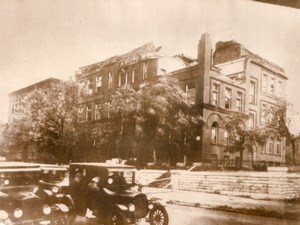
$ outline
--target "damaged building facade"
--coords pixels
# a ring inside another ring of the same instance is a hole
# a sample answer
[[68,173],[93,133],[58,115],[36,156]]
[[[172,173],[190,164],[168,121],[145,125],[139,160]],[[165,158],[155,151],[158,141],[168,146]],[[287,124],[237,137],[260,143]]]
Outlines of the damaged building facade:
[[[228,134],[224,127],[224,121],[234,113],[238,112],[248,115],[250,119],[246,125],[250,129],[254,127],[263,127],[267,121],[267,112],[270,107],[285,99],[286,95],[285,89],[287,78],[283,69],[273,63],[254,54],[235,41],[217,42],[214,51],[208,34],[203,34],[199,42],[197,60],[183,55],[171,56],[161,55],[161,47],[156,47],[152,44],[147,44],[128,53],[105,60],[101,62],[82,67],[76,73],[76,80],[87,89],[88,95],[81,99],[79,113],[83,115],[84,121],[92,124],[97,131],[98,124],[103,124],[103,118],[109,118],[109,98],[121,85],[130,84],[136,91],[143,82],[154,80],[159,76],[173,76],[178,79],[183,90],[187,93],[188,101],[194,105],[206,122],[195,139],[190,145],[190,150],[187,156],[187,163],[207,162],[213,165],[237,166],[239,159],[239,153],[230,153],[225,151],[228,141]],[[270,136],[265,145],[258,148],[254,153],[253,157],[255,164],[278,165],[285,163],[285,139]],[[95,159],[104,152],[100,145],[95,147],[91,156]],[[107,106],[107,115],[101,114],[99,109],[102,104]],[[252,155],[245,151],[243,160],[250,162]],[[177,162],[183,161],[183,157],[178,157]]]
[[[172,75],[177,77],[180,81],[183,87],[187,87],[191,86],[195,88],[195,105],[198,105],[201,114],[206,122],[205,126],[200,135],[201,137],[200,142],[194,150],[197,156],[193,158],[201,162],[207,162],[214,165],[233,166],[238,166],[240,158],[239,153],[232,153],[225,151],[228,144],[228,133],[224,127],[224,121],[236,112],[242,113],[249,116],[249,121],[245,124],[247,129],[258,127],[264,127],[268,120],[268,112],[270,108],[280,102],[285,100],[286,96],[285,90],[287,78],[283,69],[277,65],[249,51],[241,44],[234,41],[221,42],[217,42],[213,53],[210,39],[208,34],[203,34],[198,46],[198,52],[197,65],[177,71],[172,72]],[[277,166],[285,163],[285,138],[279,138],[271,135],[266,141],[266,144],[257,148],[253,155],[254,164],[261,166]],[[252,154],[246,150],[243,157],[244,166],[250,165]]]

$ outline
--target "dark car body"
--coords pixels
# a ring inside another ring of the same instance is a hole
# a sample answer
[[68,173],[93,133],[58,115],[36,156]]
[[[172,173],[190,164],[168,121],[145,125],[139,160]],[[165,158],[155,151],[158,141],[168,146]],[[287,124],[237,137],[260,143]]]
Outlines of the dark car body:
[[[148,216],[152,208],[156,208],[153,206],[160,203],[149,200],[146,195],[137,191],[135,181],[135,174],[136,170],[134,166],[102,163],[71,163],[69,168],[70,176],[70,185],[71,195],[74,201],[76,214],[84,216],[88,208],[101,223],[108,224],[134,224],[138,221]],[[164,208],[164,216],[168,217]],[[168,223],[160,223],[164,225]]]
[[63,217],[57,216],[56,224],[68,224],[71,222],[67,221],[71,218],[67,215],[69,215],[73,209],[74,203],[70,195],[69,189],[69,185],[68,166],[61,166],[53,164],[39,164],[41,171],[41,177],[39,183],[39,188],[36,194],[43,199],[43,201],[50,205],[54,205],[60,209],[58,212],[63,215]]
[[73,202],[70,195],[69,186],[69,182],[68,167],[49,164],[40,164],[40,169],[41,167],[42,173],[41,178],[39,182],[39,192],[40,196],[45,198],[51,203],[64,203],[71,209],[73,206]]
[[60,209],[49,204],[42,198],[38,195],[39,187],[39,182],[42,174],[42,170],[38,164],[15,162],[0,162],[0,224],[51,224],[52,215],[58,211],[62,211]]

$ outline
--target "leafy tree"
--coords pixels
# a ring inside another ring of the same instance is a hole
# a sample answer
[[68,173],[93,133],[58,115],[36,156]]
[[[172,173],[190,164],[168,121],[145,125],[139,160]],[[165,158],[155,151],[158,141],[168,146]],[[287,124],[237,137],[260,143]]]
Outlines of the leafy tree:
[[123,156],[127,158],[131,153],[129,152],[132,147],[132,143],[130,143],[134,137],[135,129],[135,120],[137,101],[137,94],[135,90],[129,85],[124,85],[117,90],[111,97],[110,111],[111,119],[111,126],[114,130],[110,133],[115,134],[116,132],[117,142],[115,156]]
[[34,146],[35,142],[34,135],[32,131],[32,124],[30,120],[22,116],[23,117],[13,119],[4,129],[3,132],[3,144],[7,150],[7,152],[10,156],[15,154],[16,153],[20,153],[29,150],[27,150],[30,146]]
[[[187,142],[183,139],[187,137],[187,131],[192,127],[203,123],[202,116],[193,113],[192,108],[193,107],[186,102],[186,95],[180,87],[178,80],[169,76],[163,76],[154,81],[143,85],[138,92],[137,121],[137,134],[144,146],[142,155],[147,158],[152,157],[155,162],[156,159],[158,147],[162,141],[169,145],[174,144],[175,140],[179,140],[180,145]],[[144,151],[147,149],[148,147],[148,151]]]
[[78,143],[78,139],[81,133],[87,130],[82,124],[78,123],[78,94],[80,94],[79,88],[75,82],[71,81],[56,84],[45,90],[39,89],[36,90],[25,97],[22,102],[22,106],[23,110],[22,117],[10,124],[6,131],[7,142],[15,146],[20,144],[25,145],[34,143],[40,151],[45,151],[56,158],[58,163],[68,162],[71,157],[72,150],[75,143]]
[[251,153],[252,157],[251,162],[253,168],[254,164],[254,152],[257,147],[264,144],[267,136],[265,132],[261,129],[257,128],[247,129],[246,124],[249,119],[247,115],[241,114],[236,114],[226,120],[224,126],[228,133],[228,145],[226,150],[232,152],[239,152],[240,156],[240,169],[243,165],[243,159],[244,151],[247,150]]
[[5,130],[7,125],[3,123],[0,122],[0,157],[4,155],[5,155],[5,150],[6,152],[5,145],[3,136],[4,134],[4,130]]
[[296,144],[297,136],[292,133],[289,127],[291,121],[289,117],[287,115],[287,110],[290,104],[286,102],[281,102],[270,108],[267,113],[269,114],[269,118],[270,118],[267,124],[267,129],[275,135],[279,137],[286,137],[289,143],[291,144],[292,148],[292,162],[293,166],[295,164]]

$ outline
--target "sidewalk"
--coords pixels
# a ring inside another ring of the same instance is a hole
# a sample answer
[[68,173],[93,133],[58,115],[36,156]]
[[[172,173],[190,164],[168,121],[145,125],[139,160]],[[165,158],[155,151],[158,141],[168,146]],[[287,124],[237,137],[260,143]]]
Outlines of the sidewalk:
[[188,191],[177,191],[175,192],[162,192],[158,193],[148,194],[149,198],[151,196],[160,198],[168,204],[174,204],[188,206],[199,207],[217,210],[248,214],[253,215],[264,216],[276,218],[280,218],[298,220],[300,221],[300,202],[283,202],[267,200],[258,200],[249,198],[230,196],[208,193]]

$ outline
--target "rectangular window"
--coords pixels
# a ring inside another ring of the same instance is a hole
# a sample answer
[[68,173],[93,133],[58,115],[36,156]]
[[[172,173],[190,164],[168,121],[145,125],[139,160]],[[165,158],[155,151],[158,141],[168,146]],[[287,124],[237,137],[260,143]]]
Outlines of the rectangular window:
[[276,143],[276,149],[275,153],[278,155],[282,154],[281,153],[281,139],[277,138]]
[[186,84],[186,91],[187,103],[190,104],[195,104],[195,85],[193,84]]
[[145,61],[143,64],[142,72],[143,80],[147,79],[148,74],[147,73],[147,65]]
[[104,110],[106,110],[106,114],[107,118],[110,118],[110,109],[111,111],[110,107],[111,103],[110,102],[106,102],[105,105],[106,109]]
[[135,77],[136,69],[133,69],[132,72],[132,80],[131,78],[132,83],[135,83]]
[[126,70],[125,77],[125,86],[128,82],[128,72]]
[[218,106],[219,94],[219,85],[217,84],[213,84],[212,89],[212,105]]
[[250,90],[249,103],[251,104],[255,104],[256,98],[255,94],[256,92],[256,85],[254,81],[250,81]]
[[255,126],[255,115],[252,113],[250,113],[249,116],[249,121],[248,119],[249,123],[248,122],[249,125],[249,129],[253,129]]
[[121,87],[122,83],[122,75],[123,74],[119,73],[118,82],[118,87]]
[[266,122],[267,120],[267,105],[266,104],[262,104],[261,111],[261,122]]
[[86,121],[91,121],[92,117],[92,110],[91,106],[87,106],[86,109]]
[[272,154],[274,153],[274,138],[272,137],[270,137],[269,142],[269,152],[267,153]]
[[78,109],[78,120],[79,122],[84,121],[84,107],[80,106]]
[[95,120],[97,120],[101,119],[101,104],[99,103],[95,105]]
[[15,103],[12,104],[12,110],[13,114],[15,114],[22,113],[23,111],[23,107],[21,103],[21,100],[16,100]]
[[85,87],[85,83],[84,80],[80,80],[79,83],[79,88],[82,89]]
[[96,92],[100,92],[102,87],[102,76],[100,75],[101,76],[97,76],[96,79]]
[[110,71],[108,74],[108,89],[112,89],[112,74]]
[[270,85],[270,92],[273,96],[275,93],[275,78],[271,78]]
[[93,92],[93,79],[88,79],[87,82],[87,91],[90,96]]
[[236,105],[236,111],[241,112],[242,112],[243,97],[243,96],[242,92],[237,92]]
[[278,96],[282,96],[283,90],[282,83],[283,82],[279,80],[277,86],[277,88]]
[[232,93],[231,89],[227,88],[225,90],[225,108],[227,109],[231,109],[231,103]]
[[265,74],[263,74],[262,81],[262,90],[263,92],[267,92],[268,90],[268,76]]

